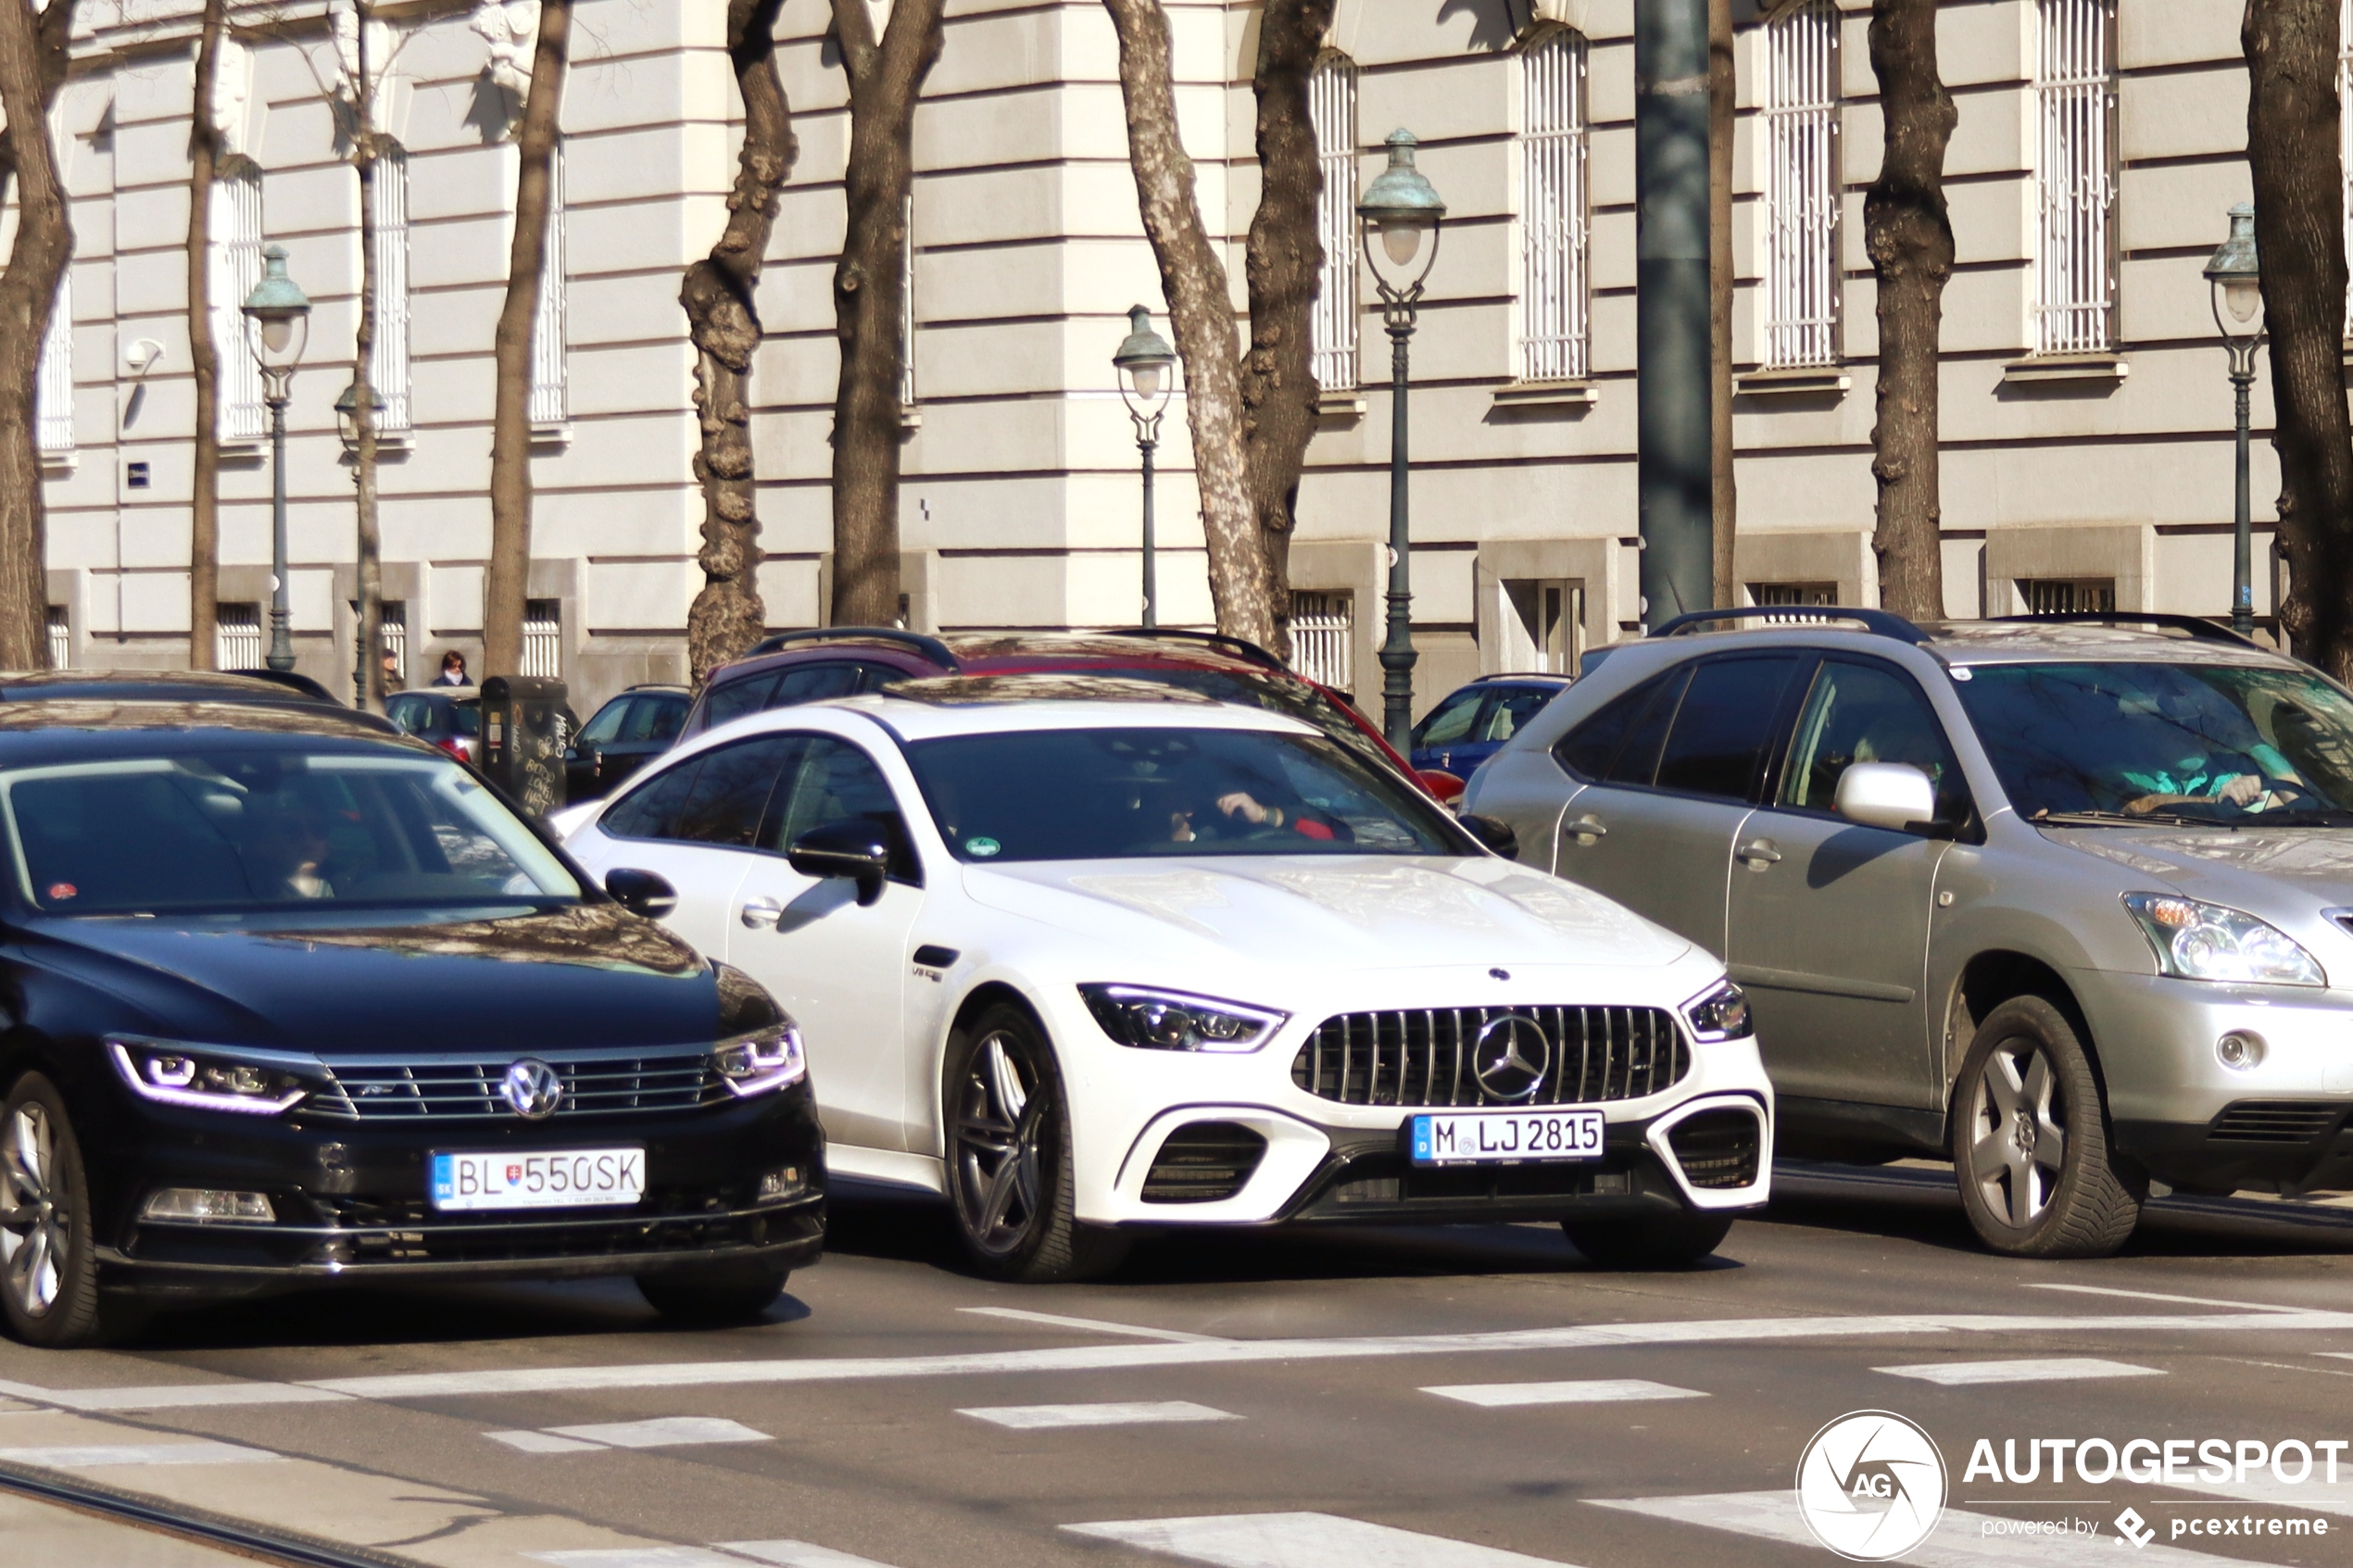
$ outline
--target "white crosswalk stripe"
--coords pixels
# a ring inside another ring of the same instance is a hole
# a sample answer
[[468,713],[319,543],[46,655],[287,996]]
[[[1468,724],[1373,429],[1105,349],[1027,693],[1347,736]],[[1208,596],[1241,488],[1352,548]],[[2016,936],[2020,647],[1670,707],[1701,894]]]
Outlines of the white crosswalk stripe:
[[530,1554],[534,1561],[547,1562],[559,1568],[745,1568],[745,1560],[724,1552],[693,1547],[647,1547],[642,1546],[547,1551]]
[[275,1452],[211,1440],[150,1444],[23,1447],[0,1449],[0,1461],[48,1469],[78,1469],[114,1466],[228,1464],[276,1461],[283,1457]]
[[1329,1568],[1343,1562],[1351,1568],[1561,1568],[1555,1562],[1466,1542],[1317,1512],[1281,1512],[1065,1524],[1065,1530],[1222,1568]]
[[1877,1367],[1876,1372],[1951,1386],[2166,1375],[2160,1370],[2095,1358],[2052,1358],[2031,1360],[1969,1361]]
[[490,1439],[524,1452],[544,1454],[588,1451],[608,1449],[641,1449],[771,1441],[768,1435],[731,1420],[704,1417],[673,1417],[633,1422],[487,1433]]
[[892,1568],[874,1561],[810,1543],[791,1540],[723,1542],[720,1549],[761,1562],[778,1565],[782,1568]]
[[957,1413],[1005,1427],[1022,1430],[1239,1420],[1233,1413],[1187,1401],[1121,1402],[961,1409]]
[[1706,1398],[1703,1392],[1643,1380],[1590,1380],[1575,1381],[1425,1386],[1419,1391],[1472,1405],[1492,1408],[1575,1403],[1660,1400]]

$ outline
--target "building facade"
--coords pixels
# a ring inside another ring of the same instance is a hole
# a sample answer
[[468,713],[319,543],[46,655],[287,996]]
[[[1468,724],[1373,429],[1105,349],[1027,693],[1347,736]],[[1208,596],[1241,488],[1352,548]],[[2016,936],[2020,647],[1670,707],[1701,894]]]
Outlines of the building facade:
[[[1370,700],[1386,574],[1389,349],[1350,211],[1392,127],[1410,127],[1449,210],[1414,346],[1414,577],[1419,708],[1478,671],[1560,667],[1637,626],[1632,0],[1343,0],[1311,93],[1326,174],[1327,269],[1314,345],[1324,417],[1310,451],[1292,561],[1302,662]],[[1939,48],[1960,116],[1947,165],[1958,262],[1944,305],[1944,526],[1947,611],[1961,617],[2065,607],[2225,612],[2231,576],[2232,402],[2201,267],[2246,195],[2245,75],[2234,8],[2195,0],[1977,0],[1943,8]],[[1161,308],[1156,266],[1139,231],[1110,21],[1097,0],[950,0],[946,44],[917,114],[901,523],[906,621],[922,630],[1131,623],[1140,606],[1137,449],[1110,359],[1137,301]],[[533,375],[535,504],[527,659],[591,703],[634,681],[681,679],[701,512],[680,274],[721,230],[737,143],[720,0],[579,0]],[[55,113],[77,248],[42,370],[55,651],[82,666],[177,665],[187,661],[191,416],[185,250],[195,0],[83,0],[74,69]],[[1872,604],[1873,292],[1861,221],[1881,136],[1857,0],[1782,0],[1740,26],[1735,222],[1739,578],[1756,601]],[[377,122],[396,144],[376,196],[386,617],[413,683],[450,646],[479,656],[495,322],[503,295],[516,173],[510,132],[535,19],[528,0],[384,0],[369,47],[384,76]],[[269,483],[259,386],[233,309],[274,242],[317,305],[291,410],[292,610],[301,668],[344,690],[351,670],[354,505],[332,405],[349,383],[359,264],[359,187],[338,129],[354,48],[344,0],[243,6],[216,97],[227,159],[212,203],[211,332],[222,348],[221,661],[258,661],[269,599]],[[842,232],[847,95],[819,0],[788,0],[778,36],[800,148],[762,284],[755,420],[770,624],[816,623],[827,599],[834,263]],[[1166,0],[1200,197],[1241,303],[1241,244],[1255,200],[1252,3]],[[1203,625],[1211,616],[1180,396],[1163,432],[1160,577],[1163,622]],[[2257,385],[2258,616],[2274,600],[2268,387]]]

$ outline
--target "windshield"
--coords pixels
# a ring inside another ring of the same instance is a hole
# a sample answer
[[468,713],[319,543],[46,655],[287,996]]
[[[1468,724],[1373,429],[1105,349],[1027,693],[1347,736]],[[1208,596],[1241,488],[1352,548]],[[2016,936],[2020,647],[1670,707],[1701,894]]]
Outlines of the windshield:
[[912,766],[944,839],[961,860],[1033,861],[1187,856],[1345,854],[1459,855],[1470,852],[1435,807],[1387,771],[1370,769],[1324,737],[1217,729],[1138,728],[1000,734],[925,741],[907,748]]
[[485,788],[452,761],[426,756],[245,750],[216,756],[194,753],[29,768],[0,774],[0,809],[6,811],[20,889],[34,908],[59,914],[85,915],[315,907],[325,900],[379,906],[450,905],[497,897],[575,900],[581,888],[555,856]]
[[1976,667],[1956,688],[2014,808],[2024,817],[2085,812],[2160,821],[2239,822],[2353,818],[2353,699],[2315,674],[2293,670],[2189,664],[2083,663]]

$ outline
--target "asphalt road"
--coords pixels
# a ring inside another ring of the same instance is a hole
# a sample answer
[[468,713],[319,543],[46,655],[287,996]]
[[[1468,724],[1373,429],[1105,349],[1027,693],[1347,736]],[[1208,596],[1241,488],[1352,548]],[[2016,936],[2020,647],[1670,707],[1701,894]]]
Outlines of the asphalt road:
[[[942,1217],[921,1207],[843,1206],[830,1252],[762,1325],[715,1333],[664,1328],[625,1284],[311,1294],[166,1318],[123,1348],[57,1356],[0,1345],[0,1468],[30,1468],[448,1568],[646,1568],[1213,1564],[1235,1568],[1640,1568],[1692,1562],[1817,1565],[1835,1561],[1805,1536],[1791,1483],[1809,1437],[1846,1412],[1883,1409],[1918,1422],[1944,1457],[1947,1502],[1940,1526],[1907,1562],[2120,1564],[2117,1517],[2129,1507],[2151,1537],[2133,1561],[2353,1564],[2353,1210],[2301,1204],[2166,1200],[2121,1258],[2089,1263],[2019,1264],[1977,1251],[1936,1173],[1784,1173],[1775,1210],[1737,1228],[1714,1266],[1677,1274],[1616,1274],[1588,1267],[1553,1229],[1522,1226],[1163,1238],[1110,1283],[1052,1289],[998,1286],[963,1273]],[[15,1529],[0,1512],[0,1564],[211,1562],[90,1529],[60,1555],[70,1515]],[[2177,1443],[2171,1477],[2055,1480],[2044,1440]],[[2224,1481],[2200,1480],[2199,1443],[2227,1442]],[[2294,1446],[2335,1442],[2336,1485],[2322,1449],[2296,1485]],[[2030,1482],[1969,1462],[1980,1438],[2008,1459]]]

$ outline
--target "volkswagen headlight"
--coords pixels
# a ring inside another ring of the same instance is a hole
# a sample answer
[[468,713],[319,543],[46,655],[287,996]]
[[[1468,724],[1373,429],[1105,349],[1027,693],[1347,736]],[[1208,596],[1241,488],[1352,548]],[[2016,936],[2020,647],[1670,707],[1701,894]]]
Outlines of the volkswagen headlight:
[[2311,954],[2275,926],[2239,910],[2170,895],[2135,892],[2123,899],[2155,952],[2160,972],[2173,977],[2212,982],[2325,986],[2326,975]]
[[742,1098],[774,1090],[800,1082],[808,1073],[803,1044],[797,1025],[788,1020],[720,1043],[713,1047],[712,1064],[733,1094]]
[[1684,1004],[1681,1010],[1696,1039],[1704,1043],[1749,1037],[1754,1032],[1750,1008],[1743,990],[1728,979],[1699,997]]
[[107,1053],[123,1082],[143,1098],[164,1104],[246,1114],[273,1115],[287,1111],[331,1081],[323,1064],[316,1058],[294,1053],[195,1045],[118,1035],[106,1040]]
[[1238,1053],[1254,1051],[1264,1045],[1288,1018],[1288,1014],[1236,1003],[1176,992],[1126,985],[1095,984],[1078,986],[1088,1007],[1107,1035],[1125,1047],[1160,1050]]

